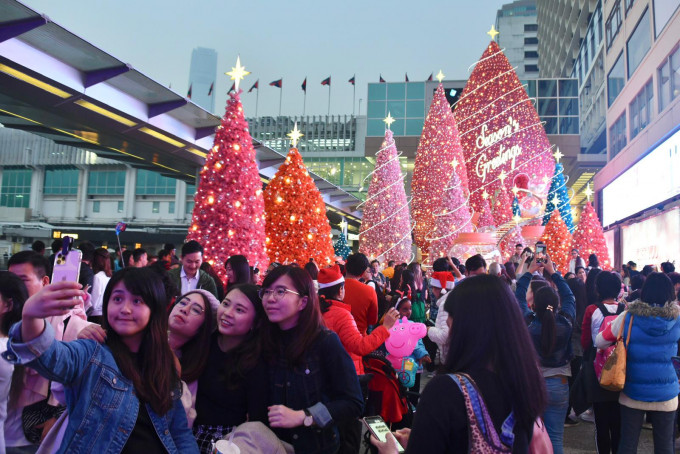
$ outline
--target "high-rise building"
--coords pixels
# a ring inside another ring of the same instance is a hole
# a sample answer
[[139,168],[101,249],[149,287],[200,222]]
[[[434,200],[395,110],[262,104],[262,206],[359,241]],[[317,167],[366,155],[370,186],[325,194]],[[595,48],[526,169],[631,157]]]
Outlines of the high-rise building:
[[598,4],[598,0],[536,0],[537,5],[539,69],[541,77],[569,77],[572,72],[575,58],[578,53],[593,12]]
[[539,73],[538,60],[538,49],[536,0],[518,0],[504,5],[498,10],[496,18],[496,29],[500,32],[497,39],[499,44],[520,79],[537,78]]
[[658,264],[665,260],[680,262],[680,184],[678,179],[680,165],[680,0],[607,0],[602,6],[604,25],[604,70],[606,97],[607,164],[595,177],[594,184],[597,206],[603,225],[607,230],[605,234],[617,265],[631,260],[639,264]]
[[217,70],[217,52],[213,49],[198,47],[192,51],[189,82],[189,88],[191,91],[191,98],[193,102],[210,112],[214,112],[215,96],[214,83],[215,85]]

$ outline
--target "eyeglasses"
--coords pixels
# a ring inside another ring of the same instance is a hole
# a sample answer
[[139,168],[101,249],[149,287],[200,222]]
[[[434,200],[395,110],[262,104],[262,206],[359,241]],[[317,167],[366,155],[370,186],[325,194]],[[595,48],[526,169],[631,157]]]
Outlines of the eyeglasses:
[[199,305],[200,304],[195,303],[191,303],[187,300],[186,299],[182,299],[176,304],[181,308],[183,308],[191,304],[189,310],[190,314],[197,316],[199,316],[206,310]]
[[257,293],[263,301],[265,298],[272,297],[276,301],[278,301],[286,295],[286,293],[291,293],[296,295],[301,296],[301,294],[295,291],[288,289],[284,287],[278,287],[274,289],[262,289]]

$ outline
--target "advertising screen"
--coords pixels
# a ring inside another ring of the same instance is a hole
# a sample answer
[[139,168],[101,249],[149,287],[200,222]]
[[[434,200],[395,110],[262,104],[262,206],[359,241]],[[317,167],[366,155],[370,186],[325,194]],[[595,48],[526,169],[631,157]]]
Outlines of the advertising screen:
[[680,193],[680,131],[678,131],[660,144],[652,151],[613,181],[602,190],[603,226],[609,225],[653,206],[675,196]]
[[680,263],[680,216],[680,209],[676,208],[667,212],[654,216],[632,225],[622,227],[622,260],[624,264],[631,260],[637,263],[639,269],[648,264],[658,265],[665,261]]

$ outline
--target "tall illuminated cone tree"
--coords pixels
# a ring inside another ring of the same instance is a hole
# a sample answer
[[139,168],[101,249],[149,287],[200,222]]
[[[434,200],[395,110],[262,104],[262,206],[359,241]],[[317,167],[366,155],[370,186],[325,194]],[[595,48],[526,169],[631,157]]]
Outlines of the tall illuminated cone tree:
[[333,249],[331,229],[326,213],[326,208],[322,197],[307,169],[299,152],[295,147],[300,136],[296,123],[294,131],[288,135],[292,138],[292,146],[284,162],[265,188],[264,197],[266,215],[267,249],[270,260],[282,263],[297,263],[303,266],[312,257],[321,268],[331,263],[335,254]]
[[351,254],[351,250],[347,242],[346,234],[342,231],[338,240],[334,245],[334,249],[335,255],[341,257],[344,261]]
[[[413,198],[411,203],[412,217],[415,222],[415,242],[424,254],[430,250],[430,242],[427,238],[432,236],[432,232],[435,226],[435,213],[440,211],[445,188],[451,179],[451,175],[455,168],[459,176],[462,191],[467,194],[468,188],[467,173],[464,162],[464,158],[458,135],[458,129],[450,106],[445,96],[443,87],[440,83],[435,93],[424,124],[417,151],[411,185],[411,193]],[[443,77],[440,71],[439,79]]]
[[[227,100],[226,111],[220,125],[217,129],[213,146],[200,173],[200,177],[194,200],[194,207],[187,240],[196,240],[204,246],[204,259],[213,264],[220,277],[226,282],[224,264],[230,256],[240,254],[246,256],[250,264],[264,270],[269,262],[265,249],[265,229],[264,206],[260,176],[254,150],[240,99],[240,91],[237,86],[235,91],[231,91]],[[233,70],[242,69],[238,60],[237,65]]]
[[541,239],[546,245],[547,252],[554,263],[558,266],[558,270],[564,274],[568,269],[572,240],[572,236],[557,209],[555,210],[545,228],[543,235]]
[[466,197],[462,189],[460,179],[457,172],[452,172],[451,180],[444,190],[443,205],[435,214],[435,226],[433,232],[427,238],[431,243],[430,253],[427,260],[431,263],[438,258],[448,256],[452,249],[459,234],[473,231],[472,216]]
[[555,163],[551,155],[551,147],[537,113],[512,67],[496,42],[491,40],[472,72],[454,111],[466,162],[469,188],[471,192],[470,204],[477,213],[481,210],[483,192],[496,195],[503,185],[508,193],[513,189],[515,177],[521,173],[529,176],[528,189],[543,199],[547,191],[547,186],[553,173]]
[[[376,163],[371,178],[366,199],[363,205],[363,216],[359,236],[359,251],[370,258],[376,258],[382,261],[394,260],[398,262],[409,262],[412,256],[411,223],[408,202],[405,194],[404,180],[392,131],[387,129],[380,149],[376,154]],[[392,119],[391,115],[386,120],[389,126]]]
[[483,232],[494,230],[495,224],[492,214],[491,208],[489,203],[488,198],[484,198],[482,202],[482,206],[480,215],[477,221],[477,230]]
[[510,221],[512,217],[512,204],[507,193],[504,188],[499,191],[494,201],[493,210],[493,216],[496,226],[504,224]]
[[[566,185],[563,166],[560,162],[556,162],[555,167],[554,174],[551,181],[550,188],[548,193],[547,202],[543,219],[543,226],[549,222],[552,212],[556,209],[560,211],[561,216],[570,232],[574,230],[570,199]],[[555,155],[558,160],[561,156],[561,154],[558,150]]]
[[581,257],[585,259],[591,254],[596,254],[602,269],[611,270],[611,265],[608,248],[604,236],[602,227],[595,211],[590,202],[587,202],[583,210],[578,224],[573,234],[573,243],[572,248],[578,249]]

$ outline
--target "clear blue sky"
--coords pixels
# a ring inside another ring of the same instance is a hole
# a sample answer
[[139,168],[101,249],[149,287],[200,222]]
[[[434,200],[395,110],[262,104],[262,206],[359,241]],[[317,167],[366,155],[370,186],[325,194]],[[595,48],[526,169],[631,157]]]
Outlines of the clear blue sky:
[[[480,57],[490,39],[486,33],[494,22],[497,9],[508,0],[433,0],[429,2],[372,0],[332,2],[306,0],[276,1],[253,0],[240,2],[212,0],[187,1],[171,0],[89,0],[23,0],[26,5],[50,17],[53,21],[167,86],[185,96],[187,91],[191,50],[196,47],[214,48],[218,53],[216,113],[223,114],[227,91],[232,84],[223,73],[230,70],[239,54],[246,69],[252,72],[241,85],[245,92],[259,77],[260,81],[259,115],[277,115],[279,103],[279,89],[268,85],[272,81],[283,77],[283,115],[298,115],[302,114],[303,94],[300,84],[308,76],[307,114],[327,114],[328,88],[320,85],[321,80],[332,75],[331,114],[351,114],[353,90],[347,79],[356,74],[356,99],[362,98],[362,114],[366,111],[366,82],[377,82],[380,74],[388,81],[403,81],[406,71],[412,81],[424,79],[441,68],[448,79],[467,79],[468,67]],[[242,97],[247,116],[255,116],[255,91]]]

